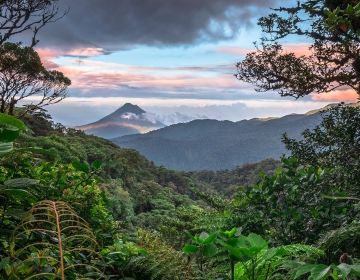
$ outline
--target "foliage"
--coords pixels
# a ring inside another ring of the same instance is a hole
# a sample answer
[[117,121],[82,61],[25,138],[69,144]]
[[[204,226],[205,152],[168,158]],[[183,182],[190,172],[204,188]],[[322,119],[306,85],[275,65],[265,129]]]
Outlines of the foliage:
[[354,202],[327,199],[325,195],[336,196],[345,190],[332,185],[330,189],[328,177],[333,173],[320,167],[307,166],[301,165],[296,158],[289,158],[282,161],[282,165],[273,176],[266,176],[254,187],[241,190],[233,201],[230,225],[235,226],[241,226],[245,232],[254,232],[270,236],[271,241],[277,244],[286,244],[302,242],[306,242],[312,244],[319,238],[319,235],[327,231],[335,229],[346,223],[350,223],[359,214]]
[[[290,259],[295,257],[299,258],[317,258],[322,255],[322,251],[313,247],[304,245],[296,245],[282,246],[273,248],[269,248],[267,242],[260,236],[252,233],[247,236],[240,234],[236,228],[229,231],[219,231],[209,234],[205,232],[191,237],[193,243],[184,245],[183,250],[186,254],[194,255],[198,268],[205,279],[209,279],[208,269],[211,264],[208,259],[213,258],[218,259],[218,261],[227,264],[230,270],[230,279],[249,280],[256,280],[278,279],[281,275],[280,268]],[[222,259],[220,255],[226,255],[226,260]]]
[[325,251],[327,257],[330,262],[337,262],[341,257],[345,253],[355,258],[360,258],[360,222],[355,220],[351,224],[343,226],[327,233],[320,239],[318,245],[321,249]]
[[333,264],[328,266],[323,264],[308,264],[301,262],[290,262],[284,266],[292,271],[292,279],[298,279],[302,277],[307,274],[309,274],[309,280],[324,280],[331,279],[335,280],[346,279],[352,280],[353,279],[357,279],[360,275],[360,264],[350,264],[342,263],[338,265]]
[[121,239],[115,239],[113,244],[102,249],[101,253],[104,257],[106,262],[106,266],[111,269],[112,273],[111,278],[119,279],[117,278],[119,277],[125,278],[125,272],[128,268],[131,261],[135,258],[139,258],[146,255],[146,251],[135,244],[131,242],[125,242]]
[[146,250],[148,256],[133,259],[129,265],[131,266],[134,272],[138,271],[137,276],[140,279],[145,279],[151,275],[151,279],[176,280],[186,280],[195,279],[196,276],[191,266],[186,259],[186,258],[182,253],[175,250],[163,241],[160,236],[145,230],[140,229],[138,233],[139,235],[139,245]]
[[[42,136],[30,135],[39,130],[31,119],[34,114],[27,114],[26,119],[33,124],[30,132],[20,135],[16,150],[6,154],[0,159],[0,197],[1,201],[0,214],[0,255],[11,263],[4,263],[0,270],[0,275],[7,275],[8,264],[14,264],[9,255],[11,234],[33,204],[42,200],[63,201],[71,206],[81,218],[87,222],[93,231],[104,261],[101,266],[111,278],[132,276],[134,272],[130,267],[131,262],[145,257],[143,249],[128,240],[129,238],[142,244],[138,237],[134,236],[135,227],[158,228],[172,244],[181,244],[182,236],[178,236],[173,225],[167,225],[165,221],[167,217],[175,216],[178,211],[194,203],[188,196],[179,192],[190,192],[189,180],[176,173],[167,172],[160,176],[159,170],[136,152],[119,149],[108,141],[72,130],[58,131],[51,124],[43,126]],[[143,273],[149,276],[156,271]],[[29,264],[30,271],[35,266]],[[43,118],[40,114],[35,118]],[[184,224],[181,219],[179,226]],[[46,125],[48,120],[42,120]],[[172,251],[176,256],[176,249]]]
[[360,160],[358,155],[360,154],[360,110],[359,103],[351,105],[340,104],[332,107],[321,114],[323,115],[322,122],[313,130],[306,130],[303,134],[303,139],[299,141],[290,138],[285,135],[284,142],[293,155],[298,158],[301,163],[314,166],[321,166],[325,168],[330,168],[332,173],[328,178],[328,185],[332,185],[342,190],[346,196],[351,196],[360,197],[358,185],[360,184]]
[[327,24],[334,32],[339,29],[344,32],[349,32],[359,35],[360,29],[360,20],[359,22],[360,14],[360,4],[355,1],[343,1],[342,5],[335,7],[335,4],[330,6],[325,10],[325,14],[327,18],[326,21]]
[[31,135],[42,136],[48,136],[53,133],[65,133],[65,127],[58,123],[54,123],[50,115],[46,110],[42,108],[38,108],[35,110],[30,110],[26,113],[23,112],[26,111],[26,105],[25,108],[17,109],[15,114],[19,116],[19,119],[23,121],[30,131]]
[[19,136],[21,131],[25,131],[26,127],[24,123],[19,120],[15,118],[2,113],[0,113],[0,156],[12,151],[13,147],[13,143],[15,139]]
[[210,171],[206,171],[190,172],[189,174],[194,177],[200,182],[205,184],[208,189],[214,188],[218,192],[230,197],[234,195],[239,188],[246,186],[251,186],[259,181],[262,173],[269,175],[271,175],[279,164],[279,161],[272,159],[267,159],[257,163],[251,164],[247,164],[243,165],[231,170]]
[[5,43],[0,46],[0,112],[12,115],[15,113],[15,107],[19,101],[35,96],[39,97],[39,101],[35,101],[27,108],[31,110],[59,102],[66,97],[66,89],[72,82],[60,72],[55,70],[46,70],[41,61],[39,56],[36,51],[29,47],[21,47],[20,45],[12,43]]
[[[237,64],[238,72],[236,76],[239,80],[255,84],[257,91],[275,91],[284,96],[292,96],[298,98],[313,93],[331,92],[338,88],[344,87],[352,89],[359,94],[360,74],[359,41],[359,18],[357,1],[347,0],[338,1],[328,0],[307,0],[298,2],[294,7],[282,7],[275,9],[274,13],[259,19],[259,24],[265,34],[255,52],[249,53],[244,60]],[[312,43],[305,54],[298,56],[293,52],[287,50],[280,44],[284,38],[292,38],[296,36],[305,37]]]
[[101,257],[96,239],[89,225],[69,207],[66,203],[58,201],[41,201],[31,208],[21,223],[14,231],[9,250],[9,258],[2,261],[2,265],[6,267],[6,272],[8,279],[47,279],[51,278],[70,279],[88,278],[97,279],[104,278]]

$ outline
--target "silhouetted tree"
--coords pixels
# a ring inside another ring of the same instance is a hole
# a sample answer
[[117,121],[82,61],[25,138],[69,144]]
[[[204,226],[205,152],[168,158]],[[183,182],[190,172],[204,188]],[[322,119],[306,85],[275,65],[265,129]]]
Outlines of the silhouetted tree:
[[[313,93],[331,92],[336,89],[353,89],[360,95],[360,5],[357,0],[308,0],[299,2],[293,7],[282,7],[274,10],[274,13],[260,19],[259,24],[265,34],[260,43],[256,45],[257,50],[248,54],[244,60],[237,64],[238,72],[236,77],[240,80],[254,84],[258,92],[273,91],[277,92],[282,96],[292,96],[298,98]],[[300,36],[311,42],[309,46],[309,54],[297,56],[292,52],[285,51],[279,41],[285,38],[293,38],[296,36]]]
[[49,71],[42,65],[39,55],[30,47],[21,47],[20,45],[12,43],[5,43],[0,46],[0,112],[12,115],[14,114],[15,105],[20,101],[31,98],[31,106],[28,106],[28,109],[34,110],[60,101],[66,97],[67,92],[67,88],[72,82],[59,71]]
[[49,23],[57,20],[65,15],[66,11],[59,15],[60,10],[57,5],[57,0],[0,0],[0,44],[2,44],[9,41],[12,37],[24,32],[30,32],[31,36],[32,36],[30,46],[35,46],[38,42],[36,37],[40,29]]

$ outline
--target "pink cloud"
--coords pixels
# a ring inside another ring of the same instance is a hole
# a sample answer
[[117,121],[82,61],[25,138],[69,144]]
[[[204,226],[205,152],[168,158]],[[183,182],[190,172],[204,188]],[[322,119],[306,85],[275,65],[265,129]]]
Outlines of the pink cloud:
[[59,67],[60,66],[53,61],[59,57],[68,56],[89,57],[96,56],[100,55],[104,53],[104,50],[101,48],[77,48],[65,50],[64,49],[50,48],[37,48],[36,50],[38,53],[45,67],[52,69]]
[[[244,56],[248,53],[252,52],[257,50],[254,48],[246,48],[235,46],[223,46],[216,48],[214,51],[226,54]],[[308,55],[312,52],[309,49],[309,45],[307,44],[286,44],[282,46],[284,47],[283,48],[286,53],[293,53],[297,56]]]
[[152,74],[145,71],[142,72],[137,69],[130,68],[121,70],[113,71],[98,69],[97,70],[82,68],[81,65],[78,67],[61,67],[57,69],[62,72],[72,80],[72,87],[83,89],[106,88],[113,88],[113,89],[125,86],[129,86],[139,88],[147,88],[166,89],[171,90],[185,88],[241,88],[242,84],[231,75],[204,76],[198,75],[181,75],[176,73],[170,74],[166,73]]
[[338,90],[328,93],[316,94],[318,95],[312,95],[312,99],[315,101],[319,101],[338,102],[355,102],[359,101],[359,97],[360,97],[354,90],[350,89],[346,89],[342,90]]
[[58,67],[59,65],[52,61],[56,58],[61,56],[63,52],[62,51],[58,49],[44,48],[37,48],[36,50],[38,53],[45,67],[48,68],[53,69]]
[[[44,64],[47,68],[59,70],[72,80],[72,87],[86,90],[99,88],[114,89],[126,86],[138,88],[148,88],[172,90],[195,88],[206,88],[218,89],[239,88],[244,87],[244,85],[235,79],[232,74],[235,70],[233,65],[210,65],[169,67],[136,65],[132,65],[110,62],[92,60],[87,58],[103,54],[104,50],[100,48],[77,48],[68,50],[53,48],[38,48],[37,50]],[[68,57],[66,60],[62,60],[62,65],[58,65],[55,60],[62,57]],[[71,58],[68,56],[75,57],[79,56],[79,59]]]

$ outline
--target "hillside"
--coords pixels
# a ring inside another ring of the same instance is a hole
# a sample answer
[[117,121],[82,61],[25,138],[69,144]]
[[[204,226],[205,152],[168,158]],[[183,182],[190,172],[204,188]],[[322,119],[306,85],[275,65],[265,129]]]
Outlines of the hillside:
[[241,188],[254,185],[258,182],[261,177],[261,174],[272,175],[276,169],[276,168],[280,166],[280,162],[273,159],[267,159],[256,163],[248,164],[238,167],[234,169],[229,170],[211,171],[207,170],[203,171],[188,172],[187,175],[206,185],[211,189],[213,188],[220,193],[230,197],[234,195]]
[[160,122],[138,106],[130,103],[127,103],[112,113],[95,122],[89,124],[83,125],[76,127],[78,129],[83,131],[89,135],[93,135],[108,139],[121,136],[140,133],[148,132],[152,130],[164,127],[165,125]]
[[321,117],[319,112],[314,112],[310,114],[293,114],[279,118],[263,120],[264,119],[257,119],[245,120],[237,122],[210,120],[197,120],[186,123],[178,124],[167,127],[141,135],[131,135],[113,139],[113,142],[122,147],[131,148],[135,149],[158,165],[163,165],[171,169],[188,171],[201,170],[214,170],[231,169],[244,164],[257,162],[269,158],[279,159],[282,155],[287,153],[285,148],[281,141],[282,134],[285,133],[294,138],[299,138],[301,133],[307,128],[311,129],[320,122]]

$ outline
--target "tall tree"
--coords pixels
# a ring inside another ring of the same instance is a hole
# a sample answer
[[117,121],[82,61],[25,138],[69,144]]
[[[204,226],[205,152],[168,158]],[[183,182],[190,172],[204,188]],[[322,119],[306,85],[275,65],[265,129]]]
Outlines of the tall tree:
[[29,32],[32,34],[30,46],[34,47],[38,43],[37,36],[39,30],[49,23],[57,20],[63,16],[66,12],[59,14],[59,9],[57,5],[57,0],[0,0],[0,45],[10,40],[12,37],[24,32]]
[[72,82],[59,71],[49,71],[42,65],[39,55],[30,47],[21,47],[20,45],[12,43],[5,43],[0,46],[0,112],[12,115],[14,114],[15,105],[20,101],[31,98],[31,106],[29,108],[32,110],[56,103],[60,101],[66,97],[67,88]]
[[[298,98],[313,93],[321,93],[330,92],[336,89],[352,89],[360,96],[360,4],[358,0],[308,0],[299,2],[293,7],[282,7],[275,9],[274,13],[259,19],[259,24],[265,34],[260,43],[256,45],[256,51],[249,53],[244,60],[237,64],[238,71],[236,77],[240,80],[254,84],[258,92],[273,91],[277,92],[282,96],[291,96]],[[292,51],[286,51],[280,43],[283,38],[293,38],[297,36],[305,37],[306,41],[310,41],[308,54],[297,56]]]

